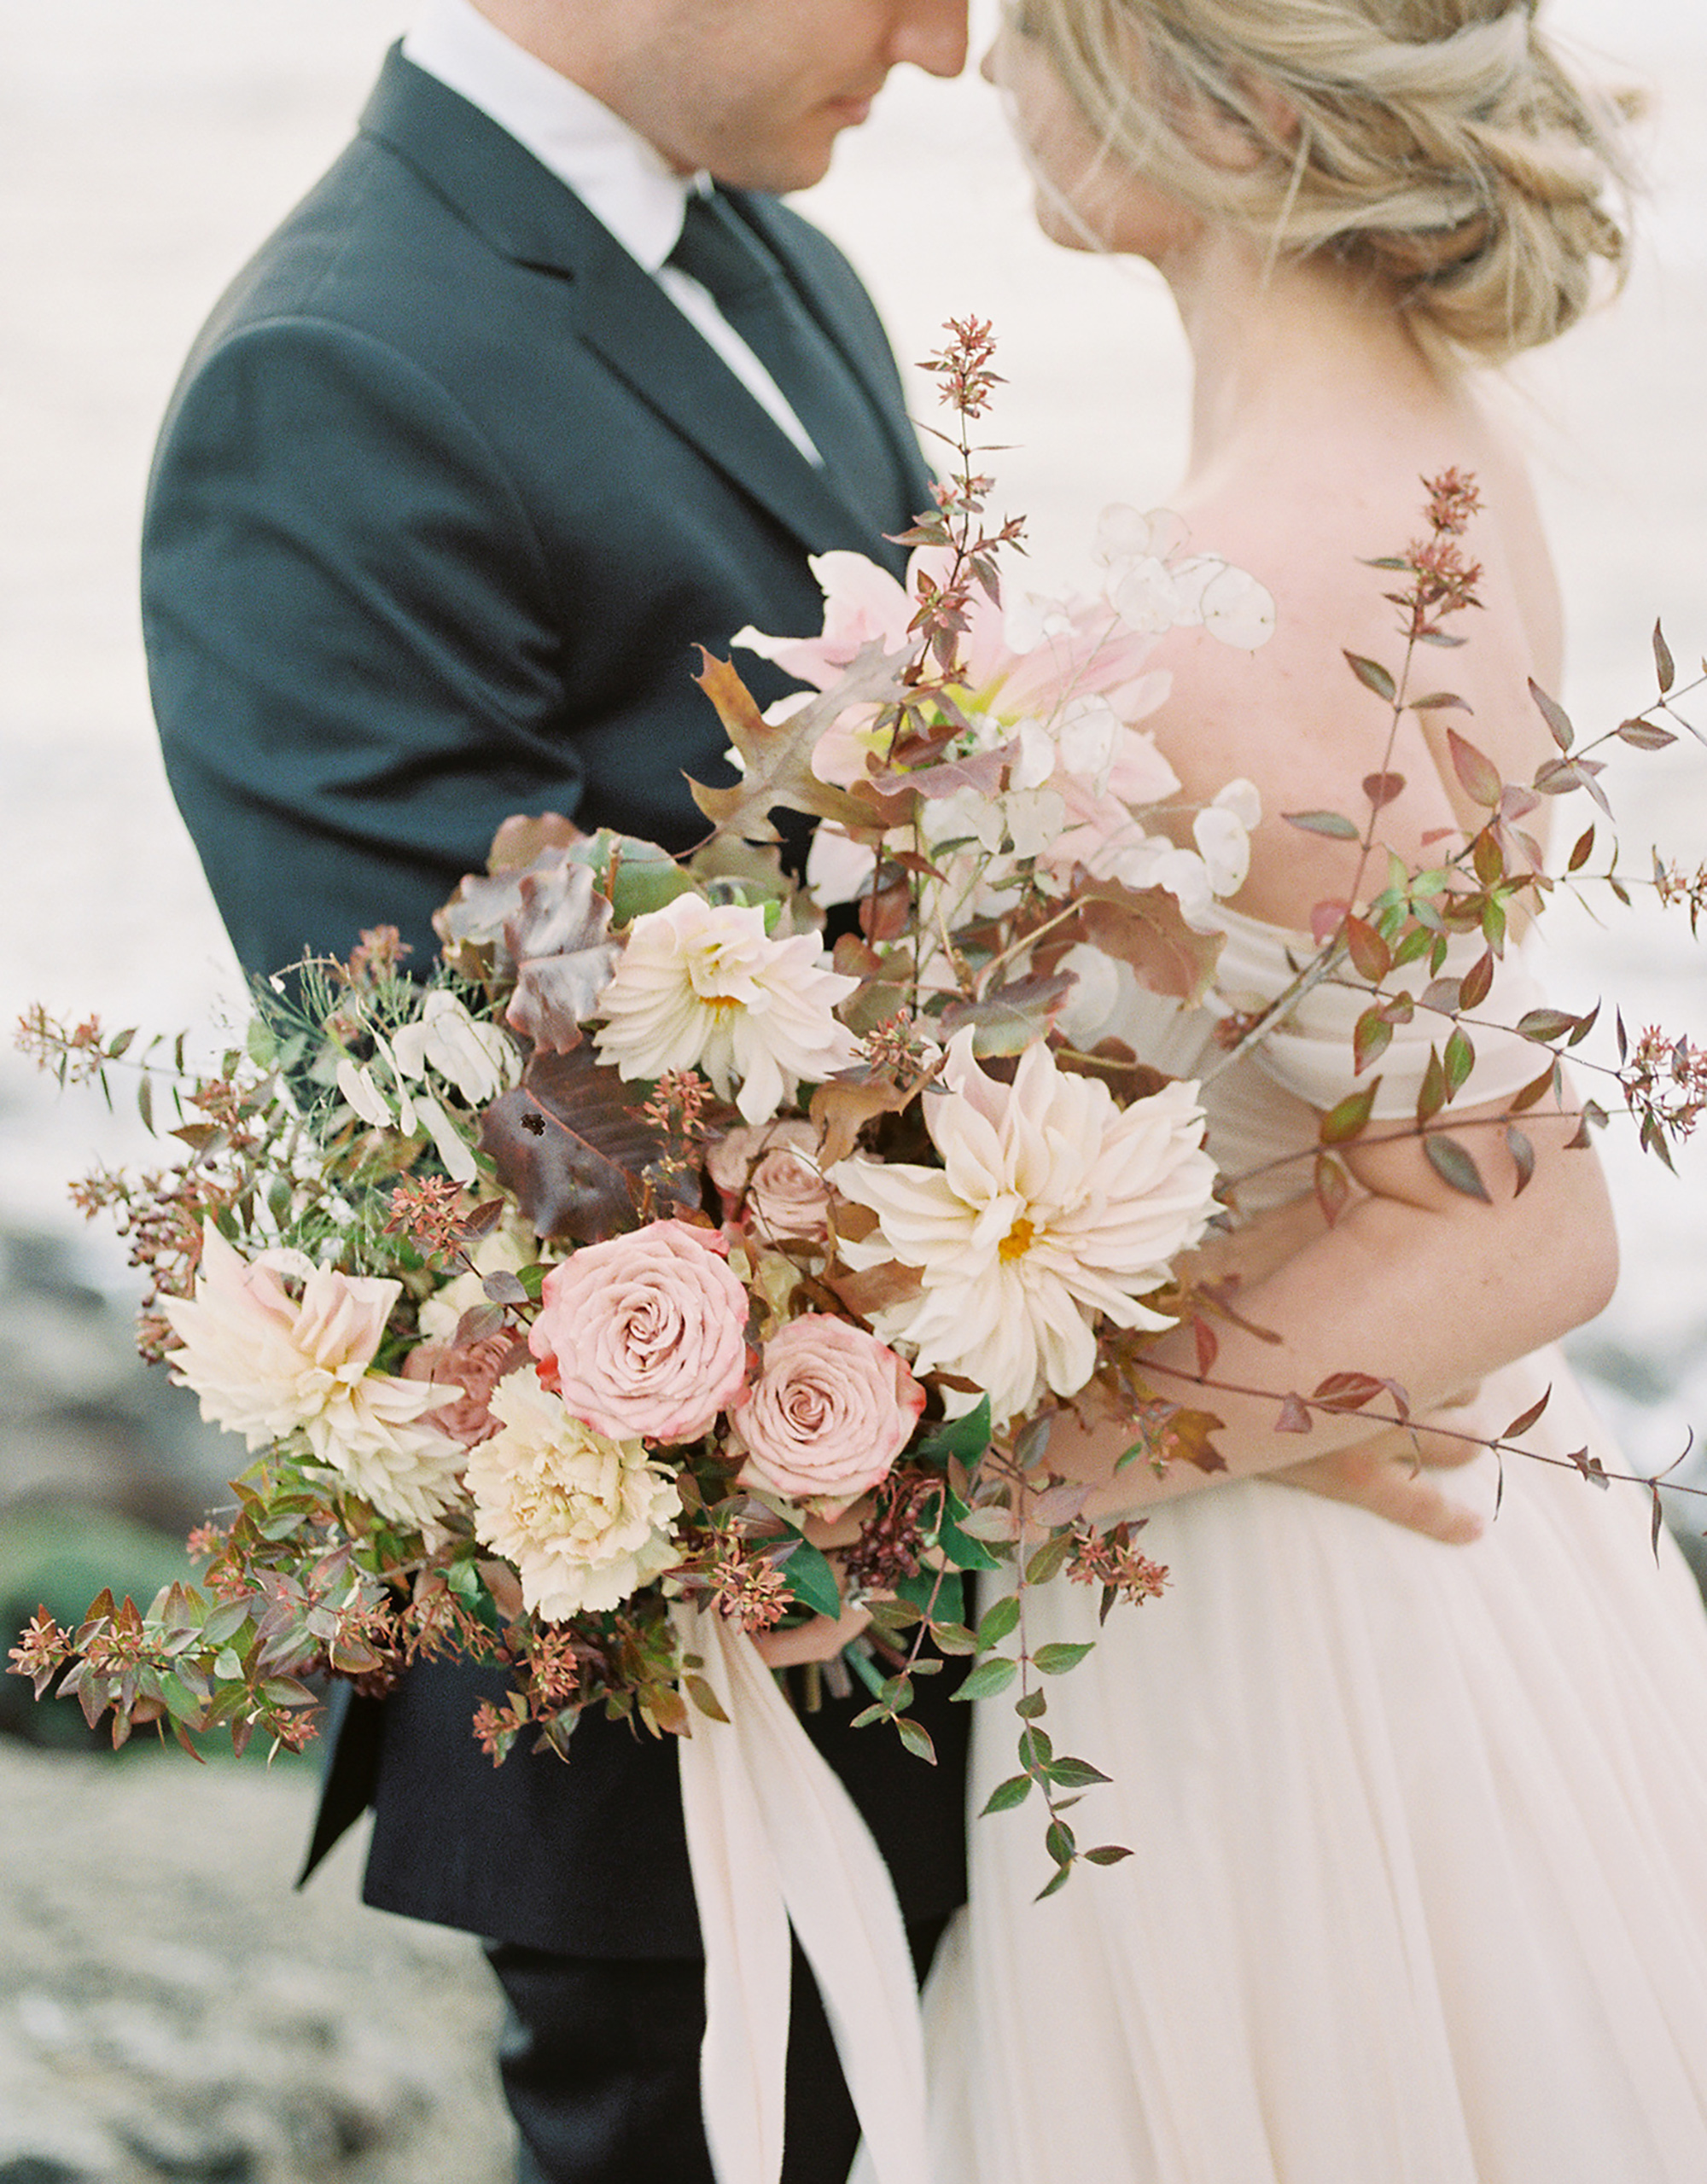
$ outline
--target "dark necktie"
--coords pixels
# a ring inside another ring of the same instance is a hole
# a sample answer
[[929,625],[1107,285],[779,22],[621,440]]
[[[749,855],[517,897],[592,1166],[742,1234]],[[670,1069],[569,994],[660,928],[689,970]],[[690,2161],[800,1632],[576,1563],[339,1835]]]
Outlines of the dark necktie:
[[864,515],[880,533],[898,527],[896,463],[868,399],[847,364],[798,297],[778,263],[717,193],[689,195],[682,236],[667,261],[704,286],[722,314],[768,370],[821,455],[827,476],[854,510]]

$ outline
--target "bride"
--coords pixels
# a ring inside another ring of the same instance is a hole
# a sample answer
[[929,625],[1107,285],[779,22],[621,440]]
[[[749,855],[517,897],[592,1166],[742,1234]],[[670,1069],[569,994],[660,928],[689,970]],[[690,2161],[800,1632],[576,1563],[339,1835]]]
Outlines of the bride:
[[[1273,1431],[1276,1406],[1222,1388],[1308,1389],[1342,1368],[1394,1379],[1442,1425],[1494,1436],[1552,1388],[1526,1445],[1558,1458],[1584,1448],[1621,1467],[1551,1344],[1605,1306],[1616,1271],[1612,1226],[1593,1156],[1534,1112],[1535,1179],[1520,1196],[1498,1116],[1537,1069],[1535,1048],[1483,1033],[1456,1134],[1473,1144],[1493,1204],[1448,1191],[1406,1133],[1431,1040],[1424,1015],[1383,1057],[1376,1129],[1351,1150],[1355,1198],[1331,1230],[1304,1191],[1320,1114],[1352,1086],[1349,1022],[1325,987],[1308,998],[1285,1036],[1216,1075],[1209,1016],[1138,998],[1148,1059],[1204,1078],[1220,1165],[1267,1176],[1242,1196],[1242,1312],[1284,1345],[1227,1330],[1213,1375],[1230,1474],[1113,1472],[1126,1432],[1057,1434],[1051,1464],[1094,1485],[1093,1514],[1150,1513],[1143,1548],[1174,1572],[1162,1599],[1115,1613],[1086,1665],[1048,1688],[1052,1738],[1115,1778],[1070,1815],[1082,1843],[1119,1842],[1133,1855],[1051,1896],[1035,1802],[973,1825],[971,1904],[947,1939],[929,1999],[936,2184],[1700,2184],[1707,2153],[1707,1618],[1640,1489],[1591,1492],[1572,1468],[1508,1459],[1497,1518],[1491,1457],[1455,1475],[1459,1517],[1433,1539],[1263,1476],[1306,1458],[1328,1488],[1365,1425],[1315,1413],[1308,1438]],[[1481,605],[1449,676],[1503,776],[1525,779],[1552,748],[1525,682],[1559,683],[1559,602],[1522,463],[1472,375],[1563,330],[1625,245],[1601,200],[1617,165],[1617,116],[1572,84],[1521,0],[1024,0],[985,65],[1011,96],[1052,237],[1150,259],[1170,282],[1196,360],[1191,463],[1174,506],[1277,596],[1279,633],[1253,658],[1209,643],[1180,654],[1156,737],[1192,798],[1242,774],[1259,783],[1266,818],[1217,977],[1226,1005],[1273,997],[1316,906],[1352,893],[1356,847],[1287,828],[1280,812],[1340,807],[1380,762],[1386,712],[1346,673],[1341,650],[1396,658],[1389,579],[1364,564],[1419,534],[1423,478],[1473,473],[1485,506],[1463,544],[1482,567]],[[1442,832],[1481,825],[1445,756],[1445,713],[1407,715],[1381,836],[1413,867]],[[1039,1597],[1028,1643],[1095,1637],[1095,1593],[1057,1581]],[[980,1707],[971,1810],[1016,1767],[1011,1705]],[[1479,1014],[1511,1022],[1529,1001],[1514,961]],[[1156,1368],[1195,1371],[1189,1342],[1167,1337]]]

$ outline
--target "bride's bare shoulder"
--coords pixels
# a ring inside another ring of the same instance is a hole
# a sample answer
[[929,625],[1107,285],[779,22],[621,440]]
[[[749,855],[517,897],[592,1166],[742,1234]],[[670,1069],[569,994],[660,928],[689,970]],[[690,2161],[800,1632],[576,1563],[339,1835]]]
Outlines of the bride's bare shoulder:
[[[1200,631],[1176,632],[1168,641],[1172,694],[1150,724],[1191,801],[1205,800],[1240,775],[1256,783],[1265,810],[1240,907],[1277,923],[1305,924],[1314,904],[1348,894],[1360,863],[1355,847],[1288,825],[1286,812],[1338,812],[1361,827],[1371,808],[1361,783],[1376,772],[1401,775],[1404,790],[1382,810],[1378,838],[1417,865],[1442,830],[1475,822],[1446,757],[1447,724],[1477,739],[1510,776],[1544,756],[1545,729],[1528,696],[1527,680],[1541,663],[1552,577],[1527,499],[1518,507],[1512,478],[1504,478],[1500,517],[1478,516],[1457,545],[1466,562],[1482,563],[1478,605],[1448,625],[1468,640],[1461,649],[1408,648],[1404,612],[1389,596],[1406,588],[1403,573],[1372,566],[1428,537],[1420,467],[1375,447],[1360,462],[1343,443],[1337,463],[1314,467],[1276,458],[1189,506],[1194,542],[1259,579],[1276,600],[1275,632],[1255,653],[1240,653]],[[1413,699],[1447,687],[1464,707],[1398,716],[1346,656],[1378,662]]]

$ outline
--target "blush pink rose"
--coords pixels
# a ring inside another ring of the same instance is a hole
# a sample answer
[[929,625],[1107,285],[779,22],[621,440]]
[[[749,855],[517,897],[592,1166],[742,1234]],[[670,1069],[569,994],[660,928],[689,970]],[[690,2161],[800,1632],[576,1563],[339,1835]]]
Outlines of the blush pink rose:
[[463,1346],[435,1342],[422,1343],[407,1354],[401,1370],[405,1380],[444,1384],[450,1391],[449,1400],[428,1415],[440,1430],[467,1448],[477,1446],[498,1430],[499,1421],[490,1413],[490,1395],[516,1344],[513,1335],[505,1331]]
[[820,1140],[817,1127],[806,1121],[785,1120],[761,1126],[733,1127],[713,1146],[705,1164],[731,1219],[746,1218],[760,1238],[769,1241],[819,1241],[827,1235],[830,1190],[815,1157]]
[[833,1517],[884,1478],[910,1438],[924,1405],[924,1392],[897,1354],[865,1331],[830,1315],[806,1314],[790,1322],[765,1345],[760,1372],[731,1419],[746,1456],[741,1482],[773,1491],[824,1517]]
[[738,1395],[747,1381],[748,1293],[725,1262],[728,1246],[720,1233],[678,1220],[662,1220],[580,1250],[544,1278],[541,1307],[528,1337],[543,1384],[558,1393],[570,1415],[609,1438],[684,1441],[699,1438]]

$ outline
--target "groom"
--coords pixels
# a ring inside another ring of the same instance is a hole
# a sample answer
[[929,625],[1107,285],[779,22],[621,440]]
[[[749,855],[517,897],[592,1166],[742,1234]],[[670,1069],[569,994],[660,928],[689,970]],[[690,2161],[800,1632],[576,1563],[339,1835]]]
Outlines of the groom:
[[[683,776],[719,779],[724,734],[692,680],[696,643],[720,650],[743,624],[805,632],[821,618],[807,556],[845,548],[903,564],[885,540],[929,503],[928,483],[876,313],[840,254],[772,194],[813,183],[897,62],[952,76],[965,59],[965,0],[433,0],[387,61],[353,144],[233,284],[196,344],[167,415],[147,505],[143,601],[153,691],[170,779],[240,958],[252,974],[354,946],[363,928],[389,923],[428,962],[432,914],[510,813],[551,809],[684,848],[703,830]],[[475,1745],[469,1717],[498,1680],[461,1666],[426,1666],[341,1721],[310,1867],[370,1800],[376,1814],[364,1894],[370,1904],[480,1933],[513,2006],[502,2060],[527,2179],[572,2184],[707,2184],[697,2083],[703,1979],[673,1748],[593,1718],[578,1727],[569,1763],[518,1750],[496,1772]],[[941,1762],[929,1770],[832,1702],[806,1725],[865,1816],[888,1863],[920,1964],[964,1890],[963,1789],[967,1708],[947,1705],[939,1677],[921,1705]],[[789,2082],[788,2184],[842,2184],[857,2135],[820,2007],[798,1960]]]

